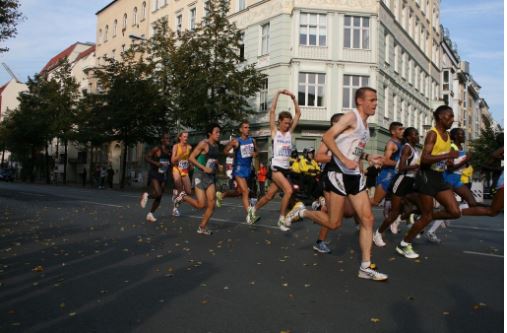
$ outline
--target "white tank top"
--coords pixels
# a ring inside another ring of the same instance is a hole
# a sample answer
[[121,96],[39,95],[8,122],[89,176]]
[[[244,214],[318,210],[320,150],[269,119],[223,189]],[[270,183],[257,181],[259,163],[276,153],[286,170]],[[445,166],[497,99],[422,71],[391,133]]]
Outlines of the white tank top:
[[292,145],[291,134],[289,131],[285,133],[281,133],[281,132],[277,130],[273,139],[273,155],[271,163],[271,167],[277,167],[289,170],[290,166],[290,158],[292,150]]
[[[420,154],[419,150],[413,148],[410,144],[406,143],[405,144],[401,149],[403,149],[404,146],[408,146],[411,150],[411,155],[407,158],[408,166],[420,165]],[[408,170],[410,171],[405,171],[405,176],[412,178],[414,178],[417,172],[417,170]],[[399,170],[399,165],[401,158],[397,162],[396,166],[396,170]],[[400,155],[401,157],[401,153],[400,151]]]
[[[357,110],[355,108],[353,111],[356,118],[356,126],[353,132],[339,134],[336,138],[335,142],[338,148],[346,158],[358,162],[370,137],[368,128],[364,124]],[[344,174],[353,175],[359,175],[360,171],[359,167],[352,169],[348,169],[337,157],[333,155],[333,159]]]

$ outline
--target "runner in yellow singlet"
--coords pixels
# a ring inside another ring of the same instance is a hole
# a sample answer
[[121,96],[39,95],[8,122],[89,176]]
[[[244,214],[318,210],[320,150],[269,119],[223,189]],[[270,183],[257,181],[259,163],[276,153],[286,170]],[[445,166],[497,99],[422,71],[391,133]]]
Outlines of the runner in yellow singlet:
[[[172,153],[171,161],[173,166],[172,171],[175,187],[173,191],[173,201],[174,201],[175,194],[184,191],[188,194],[191,194],[191,183],[189,175],[190,165],[189,158],[192,148],[188,143],[188,132],[181,132],[178,136],[178,143],[173,146]],[[179,212],[177,208],[173,206],[172,216],[180,216]]]

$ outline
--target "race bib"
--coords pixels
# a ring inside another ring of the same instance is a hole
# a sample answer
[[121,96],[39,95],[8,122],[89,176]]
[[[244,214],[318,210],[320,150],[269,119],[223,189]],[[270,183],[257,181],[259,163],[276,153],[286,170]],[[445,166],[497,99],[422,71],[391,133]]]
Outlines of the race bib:
[[178,164],[178,168],[182,170],[188,169],[189,168],[189,164],[188,160],[180,160]]
[[165,159],[161,158],[159,162],[161,165],[158,170],[159,173],[163,174],[167,172],[170,164],[169,160],[164,158]]
[[240,145],[240,149],[241,157],[244,158],[248,158],[253,156],[254,149],[254,145],[253,143],[249,143],[251,144]]
[[278,152],[278,156],[283,157],[290,157],[291,155],[292,150],[291,145],[284,145],[282,146],[281,146]]

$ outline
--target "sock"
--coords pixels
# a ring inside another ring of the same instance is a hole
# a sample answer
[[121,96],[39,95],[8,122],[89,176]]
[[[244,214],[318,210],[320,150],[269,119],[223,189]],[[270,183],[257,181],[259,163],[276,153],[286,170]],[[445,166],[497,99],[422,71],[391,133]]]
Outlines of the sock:
[[281,215],[280,214],[279,221],[282,220],[280,221],[285,221],[285,216]]
[[445,221],[441,220],[434,220],[431,226],[427,232],[430,233],[435,233],[442,224]]
[[361,268],[365,269],[366,268],[370,267],[371,263],[371,261],[365,261],[361,262]]
[[410,245],[410,243],[408,243],[403,240],[400,242],[400,245],[403,247]]
[[318,244],[319,244],[323,241],[319,239],[315,242]]

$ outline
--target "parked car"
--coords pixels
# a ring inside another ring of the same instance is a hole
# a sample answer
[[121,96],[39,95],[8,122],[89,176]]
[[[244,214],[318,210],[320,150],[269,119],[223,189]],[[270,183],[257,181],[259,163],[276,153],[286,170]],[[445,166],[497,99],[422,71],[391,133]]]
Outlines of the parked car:
[[0,169],[0,180],[3,181],[14,181],[14,171],[11,169]]

